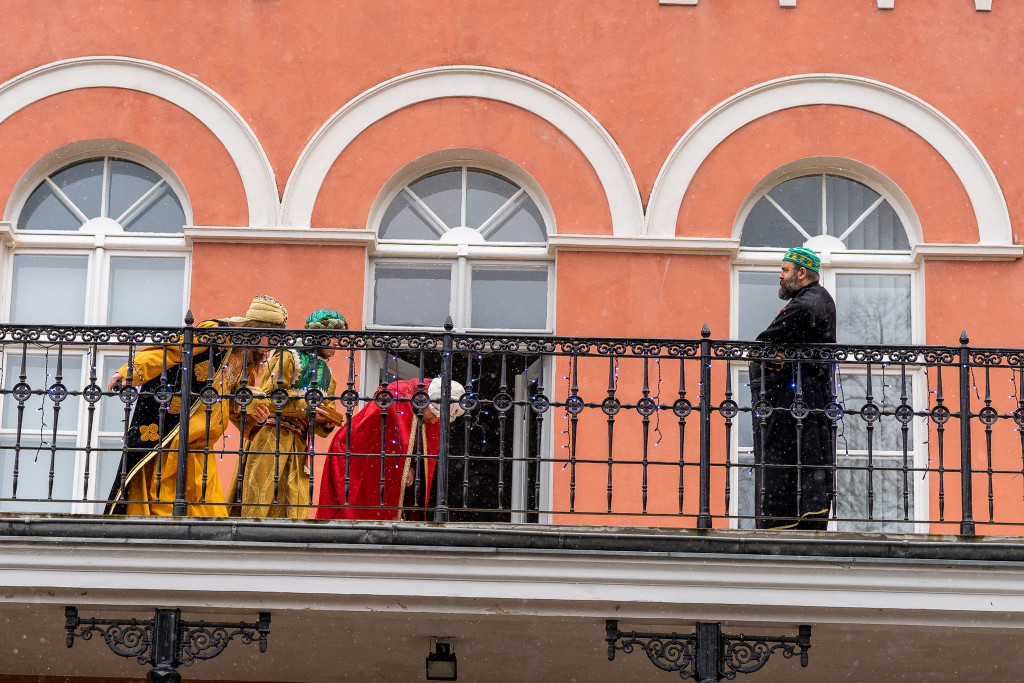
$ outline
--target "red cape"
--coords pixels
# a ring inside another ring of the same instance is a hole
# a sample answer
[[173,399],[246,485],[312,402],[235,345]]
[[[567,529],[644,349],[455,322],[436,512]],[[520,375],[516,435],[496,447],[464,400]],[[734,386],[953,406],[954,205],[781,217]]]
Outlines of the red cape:
[[[321,481],[317,519],[352,519],[397,520],[401,481],[415,412],[408,400],[393,403],[386,411],[384,450],[384,494],[382,503],[380,491],[382,436],[382,411],[375,402],[370,402],[351,419],[351,437],[347,428],[340,429],[333,438]],[[417,391],[419,379],[394,381],[386,387],[394,396],[408,399]],[[419,500],[429,496],[436,459],[428,456],[425,460],[425,480],[419,482]],[[426,424],[426,454],[435,456],[438,452],[439,423]],[[415,484],[407,490],[403,505],[410,507]],[[346,469],[349,473],[348,496],[346,501],[345,492]],[[346,449],[349,437],[351,447]]]

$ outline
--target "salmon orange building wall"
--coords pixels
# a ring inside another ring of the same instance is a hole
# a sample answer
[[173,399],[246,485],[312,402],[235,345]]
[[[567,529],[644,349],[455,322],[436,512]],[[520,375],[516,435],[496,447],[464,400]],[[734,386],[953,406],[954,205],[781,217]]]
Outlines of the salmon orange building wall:
[[[874,1],[806,2],[791,10],[763,0],[702,1],[695,7],[660,5],[654,0],[631,3],[627,12],[618,0],[525,0],[514,7],[480,2],[425,0],[410,12],[408,3],[309,0],[299,3],[238,1],[165,3],[68,0],[56,11],[45,2],[9,6],[0,33],[0,82],[61,59],[119,54],[175,68],[213,91],[246,122],[269,159],[279,197],[316,131],[344,105],[387,79],[421,69],[466,63],[509,70],[535,79],[570,98],[601,126],[624,157],[645,206],[668,155],[688,130],[717,104],[756,84],[797,74],[840,73],[872,78],[903,90],[941,111],[975,144],[1000,183],[1017,244],[1024,210],[1024,178],[1017,161],[1024,144],[1024,107],[1019,66],[1024,56],[1024,11],[975,12],[968,1],[900,0],[893,11],[879,11]],[[480,149],[506,158],[536,179],[551,205],[559,235],[610,235],[612,228],[607,196],[591,163],[558,126],[525,109],[482,97],[425,101],[384,115],[342,150],[321,186],[310,223],[315,228],[369,228],[370,210],[382,187],[407,164],[442,149]],[[848,158],[873,167],[907,193],[928,243],[977,243],[978,227],[965,189],[947,162],[913,130],[870,111],[818,104],[770,114],[734,131],[703,161],[686,192],[676,220],[677,237],[729,238],[744,199],[761,179],[784,164],[810,157]],[[197,226],[246,226],[251,222],[239,173],[223,144],[189,112],[153,95],[127,89],[91,88],[46,97],[0,121],[0,197],[8,197],[28,167],[61,146],[83,139],[123,140],[153,152],[175,171],[187,190]],[[635,251],[557,251],[556,334],[695,338],[706,321],[717,338],[729,335],[729,256],[644,252],[638,243]],[[197,241],[194,246],[190,305],[198,318],[238,313],[257,291],[271,293],[287,305],[295,320],[322,304],[339,307],[355,328],[364,325],[366,247]],[[925,342],[952,345],[963,328],[977,344],[1021,346],[1019,302],[1024,284],[1024,262],[928,260],[924,265]],[[604,436],[591,430],[582,444],[597,452]]]

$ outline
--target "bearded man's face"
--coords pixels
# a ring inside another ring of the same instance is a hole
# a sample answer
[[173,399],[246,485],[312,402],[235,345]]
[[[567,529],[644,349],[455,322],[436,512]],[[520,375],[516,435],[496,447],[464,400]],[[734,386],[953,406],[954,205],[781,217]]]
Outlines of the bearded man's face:
[[782,270],[780,274],[780,284],[778,292],[779,299],[786,300],[792,299],[801,288],[798,275],[799,268],[787,261],[783,263]]

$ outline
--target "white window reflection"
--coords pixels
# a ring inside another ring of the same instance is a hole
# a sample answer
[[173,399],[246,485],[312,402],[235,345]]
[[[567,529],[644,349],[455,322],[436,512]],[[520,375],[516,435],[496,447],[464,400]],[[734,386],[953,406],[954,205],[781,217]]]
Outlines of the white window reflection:
[[29,324],[50,324],[79,325],[85,321],[86,296],[89,261],[89,256],[34,254],[15,253],[13,260],[13,271],[10,319],[12,323]]
[[542,329],[546,327],[548,291],[548,270],[547,266],[510,268],[497,266],[475,266],[472,273],[471,316],[471,327],[483,329]]
[[180,257],[111,257],[110,262],[110,284],[108,302],[107,323],[113,325],[135,325],[176,326],[182,324],[183,292],[186,260]]
[[374,319],[379,325],[441,327],[450,312],[451,278],[451,265],[388,264],[378,263],[375,268]]

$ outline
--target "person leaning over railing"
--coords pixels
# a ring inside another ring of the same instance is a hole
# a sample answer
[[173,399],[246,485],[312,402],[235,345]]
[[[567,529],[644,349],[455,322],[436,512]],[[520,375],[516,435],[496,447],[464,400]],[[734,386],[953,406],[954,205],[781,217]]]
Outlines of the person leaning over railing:
[[[317,519],[360,519],[393,520],[402,519],[405,511],[422,519],[430,496],[431,484],[438,452],[441,378],[433,378],[426,389],[430,404],[418,415],[410,400],[419,389],[419,379],[399,380],[378,388],[378,395],[385,390],[396,400],[382,410],[375,400],[368,403],[352,418],[350,434],[348,429],[339,430],[333,438],[321,482]],[[464,412],[457,401],[466,391],[460,383],[451,381],[450,422]],[[382,464],[383,470],[383,500],[381,496]]]
[[[830,422],[823,412],[831,397],[830,364],[805,362],[752,361],[749,368],[752,403],[765,400],[773,410],[762,424],[755,419],[754,428],[755,461],[758,465],[755,496],[764,492],[760,515],[756,522],[758,528],[825,530],[833,494],[832,471],[835,457]],[[779,298],[788,302],[765,330],[756,337],[758,341],[784,345],[812,343],[836,343],[836,307],[831,295],[819,282],[820,259],[811,249],[801,248],[788,249],[781,264]],[[805,404],[808,414],[798,421],[794,415],[798,398]]]
[[[179,445],[178,440],[181,406],[178,396],[181,389],[181,346],[147,346],[130,359],[132,385],[142,385],[125,439],[124,452],[109,498],[105,514],[152,515],[170,516],[176,495]],[[227,517],[224,494],[211,450],[223,434],[229,422],[238,423],[240,407],[230,396],[239,386],[244,366],[248,385],[255,385],[265,352],[258,348],[195,346],[193,350],[190,381],[194,398],[209,382],[222,398],[211,405],[207,429],[207,406],[197,399],[189,406],[188,459],[186,490],[189,515],[200,517]],[[245,316],[202,321],[195,327],[204,329],[220,327],[285,328],[288,317],[286,309],[272,297],[261,295],[254,298]],[[173,397],[167,406],[161,429],[160,406],[155,394],[162,386],[162,375],[165,368],[167,386]],[[107,390],[114,392],[129,376],[127,363],[111,377]],[[270,409],[263,405],[247,410],[247,420],[264,421],[270,416]]]
[[[241,503],[240,515],[244,517],[277,517],[308,518],[310,504],[309,473],[312,463],[307,460],[308,440],[310,436],[309,407],[304,397],[309,389],[317,388],[326,396],[335,396],[336,382],[326,362],[337,350],[327,345],[319,345],[314,352],[292,349],[277,349],[271,355],[260,383],[261,394],[268,395],[279,386],[288,391],[289,398],[279,411],[265,398],[258,399],[252,405],[265,405],[270,411],[269,417],[247,443],[228,493],[228,500]],[[318,436],[325,437],[344,421],[344,416],[336,414],[334,400],[330,398],[315,408],[314,428]],[[311,330],[345,330],[349,327],[342,314],[332,309],[320,309],[307,316],[305,328]],[[232,512],[237,514],[239,508],[233,507]],[[241,492],[236,490],[241,480]]]

